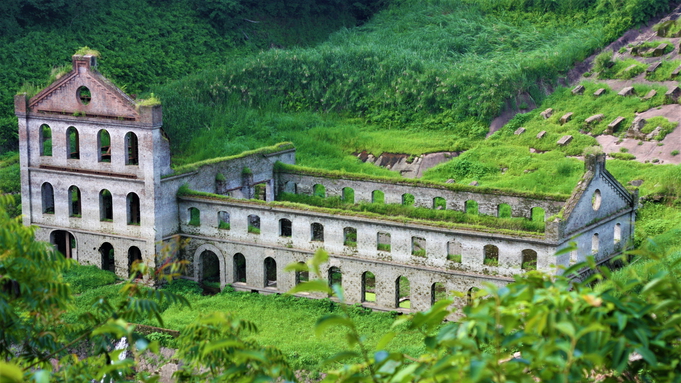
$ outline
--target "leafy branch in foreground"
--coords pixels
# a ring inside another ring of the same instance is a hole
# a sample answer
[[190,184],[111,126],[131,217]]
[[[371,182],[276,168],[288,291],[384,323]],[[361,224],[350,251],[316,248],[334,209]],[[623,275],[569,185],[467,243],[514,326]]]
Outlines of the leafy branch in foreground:
[[[438,382],[528,382],[617,381],[643,378],[663,381],[675,381],[681,378],[681,346],[678,341],[681,334],[681,287],[673,271],[680,261],[663,263],[667,267],[649,280],[643,280],[634,275],[625,282],[616,282],[612,288],[597,292],[589,287],[593,281],[611,276],[606,267],[598,268],[591,257],[586,263],[575,265],[557,277],[533,271],[515,277],[515,281],[505,286],[488,285],[473,295],[471,304],[464,307],[461,313],[456,313],[449,308],[455,300],[443,300],[434,304],[430,310],[399,318],[395,324],[406,324],[408,329],[423,332],[426,353],[414,356],[392,351],[385,348],[396,333],[388,332],[371,354],[346,311],[339,315],[323,317],[317,323],[316,333],[321,333],[331,326],[341,326],[348,332],[348,347],[359,346],[360,352],[344,351],[331,358],[334,362],[361,355],[362,362],[347,364],[338,370],[329,372],[323,382],[410,382],[415,381]],[[343,293],[340,286],[329,287],[318,270],[329,257],[320,249],[306,266],[289,265],[288,269],[302,271],[303,266],[315,273],[319,279],[299,284],[290,293],[313,291],[336,295],[343,302]],[[573,282],[568,276],[585,267],[593,268],[598,272],[584,282]],[[660,260],[667,259],[662,249],[654,253],[638,254]],[[453,314],[461,314],[459,321],[443,323],[443,319]]]
[[[40,382],[55,381],[101,381],[105,376],[120,381],[147,381],[148,377],[134,374],[133,368],[140,354],[145,351],[158,352],[158,343],[148,341],[134,331],[134,326],[128,322],[156,318],[162,323],[160,316],[164,302],[188,305],[187,299],[171,292],[149,288],[137,278],[143,276],[160,279],[171,279],[178,276],[184,264],[164,259],[173,255],[166,253],[158,257],[161,267],[154,269],[139,261],[132,266],[133,274],[121,285],[118,295],[97,297],[87,313],[79,317],[78,325],[70,325],[62,316],[72,308],[73,296],[70,285],[63,280],[61,273],[74,265],[74,261],[65,258],[48,243],[36,241],[34,236],[35,228],[23,226],[19,218],[10,218],[4,207],[12,203],[11,196],[0,195],[0,329],[0,382],[19,382],[32,379]],[[82,345],[87,341],[89,347],[87,358],[79,359],[71,354],[74,347]],[[120,342],[123,337],[130,346],[125,349],[113,350],[112,344]],[[127,350],[132,357],[121,357]],[[52,365],[56,359],[58,368]]]

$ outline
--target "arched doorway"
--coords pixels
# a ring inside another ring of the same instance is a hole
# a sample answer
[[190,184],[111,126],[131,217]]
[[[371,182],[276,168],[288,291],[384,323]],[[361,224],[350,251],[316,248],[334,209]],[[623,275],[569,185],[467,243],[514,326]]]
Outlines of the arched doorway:
[[375,276],[372,272],[368,271],[362,274],[362,280],[361,288],[362,296],[362,302],[375,302],[376,300],[375,280]]
[[[136,262],[142,262],[142,258],[140,249],[135,246],[133,246],[129,248],[128,253],[128,274],[131,275],[133,266]],[[138,272],[137,271],[136,278],[142,278],[142,273]]]
[[50,243],[54,245],[57,250],[66,258],[77,258],[76,253],[76,241],[74,236],[69,232],[61,230],[55,230],[50,235]]
[[236,253],[233,258],[234,280],[235,283],[246,283],[246,261],[244,255],[240,253]]
[[218,257],[214,252],[209,250],[204,250],[200,255],[200,260],[201,268],[199,278],[199,282],[203,284],[212,288],[220,289],[220,265]]
[[407,277],[401,276],[396,279],[395,283],[396,291],[395,308],[403,308],[410,309],[411,307],[410,297],[411,293],[410,282]]
[[106,242],[100,246],[99,250],[101,258],[101,269],[115,273],[115,263],[114,248],[110,243]]
[[277,277],[276,262],[272,257],[268,257],[264,260],[265,276],[264,287],[272,287],[277,288]]

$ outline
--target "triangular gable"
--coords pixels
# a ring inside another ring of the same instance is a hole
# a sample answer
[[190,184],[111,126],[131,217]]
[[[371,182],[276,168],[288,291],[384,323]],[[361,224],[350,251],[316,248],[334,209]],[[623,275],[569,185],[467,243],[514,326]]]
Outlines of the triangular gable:
[[[29,101],[29,111],[36,113],[65,114],[121,120],[138,120],[140,116],[132,99],[122,91],[107,80],[93,68],[96,58],[89,55],[80,56],[76,54],[73,58],[73,70],[40,92]],[[90,95],[90,99],[81,100],[80,91],[81,87],[88,88]]]
[[566,204],[563,214],[563,235],[570,235],[578,230],[612,215],[635,206],[635,197],[610,174],[605,168],[605,155],[601,155],[586,157],[585,162],[586,171]]

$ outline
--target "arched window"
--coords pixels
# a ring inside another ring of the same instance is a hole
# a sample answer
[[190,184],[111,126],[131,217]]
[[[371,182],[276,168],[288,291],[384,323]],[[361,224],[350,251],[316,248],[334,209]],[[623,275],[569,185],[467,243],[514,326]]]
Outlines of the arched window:
[[126,159],[126,165],[139,165],[138,143],[138,139],[136,135],[132,132],[128,132],[125,137]]
[[498,205],[497,210],[497,216],[500,218],[511,218],[512,214],[512,210],[510,205],[505,203],[503,203]]
[[315,184],[313,187],[313,196],[324,198],[326,197],[326,193],[325,186],[321,184]]
[[353,247],[357,247],[357,229],[352,227],[346,227],[343,229],[344,237],[344,246]]
[[140,225],[140,200],[137,194],[133,193],[129,193],[126,198],[127,210],[127,221],[128,225]]
[[416,237],[412,237],[412,249],[411,254],[414,256],[422,257],[426,257],[426,239],[424,238]]
[[391,252],[391,235],[388,233],[383,233],[379,232],[378,234],[377,232],[377,250],[381,251],[390,252]]
[[[137,262],[142,262],[142,258],[140,249],[134,246],[133,246],[129,248],[128,253],[128,274],[131,275],[133,271],[133,265]],[[139,272],[137,272],[136,277],[138,279],[142,278],[142,274]]]
[[535,207],[531,209],[531,220],[533,221],[540,222],[544,222],[546,217],[545,209],[544,209],[540,207]]
[[[297,285],[303,282],[308,282],[309,280],[309,271],[296,271],[295,276],[295,284]],[[306,267],[306,264],[303,262],[298,262],[298,264],[302,267]]]
[[402,205],[407,206],[413,206],[415,201],[415,199],[413,195],[408,193],[406,193],[402,195],[401,200]]
[[246,261],[244,255],[240,253],[236,253],[233,258],[234,282],[241,283],[246,283]]
[[378,203],[382,204],[385,203],[385,197],[384,192],[383,192],[379,190],[374,190],[372,193],[372,203]]
[[362,285],[361,283],[362,301],[365,302],[376,302],[375,279],[375,275],[371,272],[367,271],[362,274]]
[[395,300],[395,308],[404,308],[409,309],[411,308],[410,299],[411,291],[410,287],[410,283],[407,277],[401,276],[396,279],[395,284],[396,295]]
[[230,230],[231,226],[230,221],[230,216],[228,212],[224,211],[220,211],[219,213],[218,211],[218,228],[224,230]]
[[537,252],[533,250],[529,249],[524,249],[526,250],[522,250],[522,261],[521,265],[523,270],[537,270]]
[[210,287],[214,289],[220,289],[220,265],[218,257],[214,252],[208,250],[204,250],[200,255],[201,273],[199,276],[199,282]]
[[201,216],[199,208],[191,207],[188,210],[189,221],[186,223],[191,226],[200,226],[201,224]]
[[446,208],[446,201],[444,198],[440,197],[435,197],[433,200],[433,209],[438,210],[445,210]]
[[110,243],[106,242],[100,246],[99,250],[101,258],[101,269],[115,273],[115,263],[114,248]]
[[617,244],[621,241],[621,224],[619,223],[617,223],[614,228],[614,243]]
[[247,232],[249,233],[256,234],[260,234],[260,217],[256,215],[249,215],[247,224],[248,224],[247,228]]
[[337,285],[340,286],[342,285],[342,275],[341,270],[339,267],[333,266],[329,268],[328,273],[328,278],[329,286]]
[[601,193],[599,189],[595,189],[594,193],[592,196],[592,207],[594,211],[596,211],[600,208],[602,200]]
[[485,245],[483,249],[484,255],[483,264],[489,266],[498,266],[499,260],[499,250],[497,246],[491,245]]
[[98,146],[98,162],[111,162],[111,154],[110,137],[109,132],[103,129],[98,132],[97,138]]
[[66,139],[67,143],[67,159],[80,159],[79,146],[79,133],[75,127],[72,126],[67,129],[66,135],[67,135]]
[[323,242],[324,240],[324,228],[322,224],[318,223],[313,223],[311,226],[311,241],[318,241]]
[[281,237],[291,237],[292,235],[292,222],[288,219],[284,218],[279,220],[280,234]]
[[42,200],[42,212],[45,214],[55,214],[54,203],[54,193],[53,188],[51,184],[47,182],[44,182],[41,188]]
[[40,134],[39,140],[40,146],[40,156],[52,156],[52,138],[51,129],[47,124],[41,125],[39,134]]
[[100,216],[100,221],[109,221],[109,222],[113,220],[113,211],[112,194],[106,189],[102,189],[99,194]]
[[265,280],[264,287],[277,287],[277,275],[276,262],[272,257],[267,257],[264,261]]
[[431,305],[432,305],[436,302],[447,298],[447,294],[446,289],[444,283],[440,282],[436,282],[432,284],[431,289]]
[[81,194],[79,188],[75,186],[71,186],[68,190],[69,202],[69,217],[81,217],[82,212],[81,209]]
[[592,240],[592,254],[596,255],[599,251],[599,237],[598,233],[597,233],[593,235]]
[[469,200],[465,202],[465,211],[467,214],[471,214],[475,215],[479,214],[479,206],[477,202],[473,200]]
[[342,201],[345,203],[350,204],[354,204],[355,198],[354,188],[346,187],[342,189]]

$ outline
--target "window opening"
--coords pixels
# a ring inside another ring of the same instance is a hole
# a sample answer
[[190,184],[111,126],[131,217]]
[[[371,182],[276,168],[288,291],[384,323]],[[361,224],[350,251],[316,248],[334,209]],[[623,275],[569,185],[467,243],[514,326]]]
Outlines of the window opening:
[[44,124],[40,126],[40,136],[39,140],[40,144],[40,156],[52,156],[52,138],[51,129],[48,125]]
[[248,223],[247,232],[249,233],[256,234],[260,235],[260,217],[256,215],[249,215],[248,218]]
[[491,245],[485,245],[483,251],[484,249],[484,255],[483,264],[487,266],[498,266],[499,262],[499,250],[497,246]]
[[113,221],[113,211],[112,194],[106,189],[102,189],[99,194],[100,210],[100,220],[109,222]]
[[352,227],[346,227],[343,229],[344,233],[344,245],[350,247],[357,247],[357,229]]

